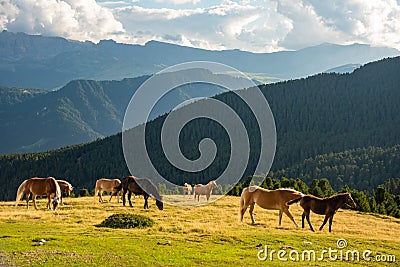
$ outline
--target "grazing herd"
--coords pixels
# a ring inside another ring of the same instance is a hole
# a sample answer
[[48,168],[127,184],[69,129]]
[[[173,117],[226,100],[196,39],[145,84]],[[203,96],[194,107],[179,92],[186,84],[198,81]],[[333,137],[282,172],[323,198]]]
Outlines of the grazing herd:
[[[292,189],[283,188],[274,190],[269,190],[256,186],[251,186],[243,189],[240,200],[239,216],[241,222],[248,207],[252,223],[255,224],[253,213],[255,204],[264,209],[279,210],[279,226],[281,225],[283,212],[289,217],[298,228],[298,225],[289,210],[290,205],[297,203],[303,208],[302,221],[302,228],[304,228],[304,219],[306,219],[311,230],[314,231],[309,218],[311,211],[320,215],[325,215],[324,221],[319,230],[322,230],[325,224],[329,221],[329,232],[331,232],[333,217],[339,208],[345,204],[351,207],[355,208],[356,204],[349,193],[343,193],[325,198],[319,198],[311,195],[307,195]],[[101,178],[96,181],[94,193],[94,197],[99,197],[99,202],[104,202],[102,196],[103,192],[110,192],[110,202],[116,194],[118,204],[120,195],[124,206],[125,206],[127,197],[130,207],[132,207],[131,195],[143,195],[144,201],[144,209],[149,209],[148,200],[149,197],[155,198],[158,209],[163,211],[163,204],[162,197],[158,189],[149,178],[140,178],[133,176],[126,176],[122,180]],[[35,209],[37,209],[36,200],[36,196],[46,196],[48,200],[46,208],[56,210],[58,205],[62,204],[62,192],[69,196],[73,189],[72,185],[66,181],[62,180],[57,180],[53,177],[43,178],[34,177],[23,181],[17,190],[16,199],[16,207],[25,193],[27,209],[29,206],[29,200],[31,196]],[[208,202],[213,190],[217,185],[215,181],[210,181],[207,185],[197,184],[193,187],[189,183],[184,183],[183,190],[185,195],[189,195],[193,194],[195,200],[200,201],[200,196],[204,194]]]

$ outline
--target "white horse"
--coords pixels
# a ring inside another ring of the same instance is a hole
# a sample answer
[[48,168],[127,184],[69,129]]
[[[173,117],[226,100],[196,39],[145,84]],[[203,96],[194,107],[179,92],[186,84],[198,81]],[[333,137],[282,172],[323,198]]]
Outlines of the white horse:
[[184,183],[184,189],[183,187],[184,191],[184,195],[191,195],[192,193],[192,186],[190,184]]
[[94,198],[95,196],[95,199],[98,194],[99,198],[99,202],[103,202],[102,194],[104,191],[107,192],[111,192],[111,196],[109,202],[110,202],[113,196],[113,195],[117,195],[117,201],[119,204],[119,196],[120,196],[122,192],[114,188],[118,186],[122,183],[119,179],[111,179],[101,178],[96,181]]
[[198,184],[194,186],[194,199],[196,199],[196,195],[198,198],[198,202],[199,200],[200,195],[205,195],[207,200],[208,201],[212,192],[212,189],[217,186],[216,182],[213,180],[214,181],[210,181],[207,185]]

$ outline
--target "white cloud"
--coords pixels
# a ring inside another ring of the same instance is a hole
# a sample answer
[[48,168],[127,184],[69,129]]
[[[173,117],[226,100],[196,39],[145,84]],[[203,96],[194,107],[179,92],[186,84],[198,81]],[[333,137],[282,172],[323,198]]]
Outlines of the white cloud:
[[116,20],[110,10],[100,6],[93,0],[30,0],[15,0],[6,4],[15,12],[7,12],[7,17],[1,16],[2,28],[12,31],[19,32],[25,32],[31,34],[55,35],[78,40],[89,40],[97,42],[101,39],[105,39],[112,38],[124,32],[122,24]]
[[142,44],[150,40],[156,40],[209,49],[239,49],[257,52],[268,52],[285,49],[296,49],[325,42],[345,44],[355,42],[400,48],[400,8],[397,0],[333,0],[329,1],[311,0],[258,0],[254,1],[242,0],[207,1],[191,0],[156,0],[150,1],[126,0],[111,1],[79,0],[0,0],[0,29],[38,34],[56,35],[72,39],[97,41],[101,39],[113,39],[120,42],[137,43]]
[[398,4],[395,0],[376,0],[372,1],[364,0],[350,0],[346,1],[338,0],[325,1],[313,0],[305,0],[297,2],[286,0],[277,0],[278,6],[278,11],[293,22],[294,28],[280,44],[286,47],[301,47],[322,42],[351,43],[357,42],[370,44],[378,46],[387,46],[400,48],[400,8]]
[[[150,39],[170,42],[209,49],[231,49],[236,48],[261,52],[262,51],[276,50],[277,39],[283,38],[292,27],[286,18],[273,11],[276,6],[255,6],[227,1],[224,3],[206,8],[183,9],[159,8],[145,8],[137,6],[123,7],[114,10],[115,17],[124,24],[125,29],[133,35],[131,41],[141,43],[143,43]],[[253,39],[245,39],[250,36]]]
[[189,4],[187,3],[196,4],[200,2],[200,0],[155,0],[156,3],[168,3],[176,5]]

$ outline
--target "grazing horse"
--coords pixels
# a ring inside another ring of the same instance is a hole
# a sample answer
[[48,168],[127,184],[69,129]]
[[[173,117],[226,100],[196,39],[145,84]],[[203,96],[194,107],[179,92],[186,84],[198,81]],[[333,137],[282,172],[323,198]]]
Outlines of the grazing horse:
[[294,203],[299,202],[304,211],[302,215],[302,228],[304,228],[304,218],[306,218],[311,230],[314,231],[309,218],[310,214],[310,210],[317,214],[321,215],[325,215],[324,221],[319,230],[322,230],[329,218],[329,232],[331,232],[331,228],[333,217],[338,209],[344,204],[346,204],[355,209],[356,205],[350,194],[351,193],[339,193],[341,194],[334,195],[330,197],[324,198],[319,198],[312,195],[308,195],[291,200],[286,204],[290,205]]
[[184,183],[184,189],[183,187],[184,191],[184,195],[191,195],[192,191],[192,186],[190,184]]
[[99,202],[104,202],[102,197],[102,193],[105,191],[106,192],[110,192],[111,194],[111,196],[109,200],[110,203],[113,196],[113,195],[117,195],[117,201],[119,204],[119,199],[120,193],[114,188],[121,184],[121,181],[118,179],[111,179],[101,178],[96,181],[95,188],[95,192],[94,197],[96,200],[96,196],[99,196]]
[[241,195],[239,215],[240,215],[240,221],[243,221],[243,217],[246,210],[249,205],[250,207],[249,212],[253,225],[255,222],[253,216],[253,212],[255,204],[256,204],[262,208],[265,209],[279,210],[279,226],[281,226],[283,212],[292,220],[296,227],[299,227],[289,210],[289,206],[287,204],[288,201],[304,196],[302,193],[292,189],[287,189],[285,188],[273,190],[269,190],[256,186],[249,186],[251,187],[244,188]]
[[213,180],[214,181],[210,181],[207,185],[197,184],[194,187],[194,198],[195,200],[197,195],[198,200],[199,202],[200,195],[206,195],[206,197],[207,201],[208,201],[212,192],[212,189],[217,186],[216,182]]
[[148,202],[149,195],[156,199],[156,204],[159,210],[163,210],[163,206],[162,197],[159,192],[158,188],[152,183],[152,181],[147,178],[138,178],[134,176],[128,176],[123,178],[122,179],[122,183],[118,186],[114,187],[118,192],[123,190],[123,205],[125,206],[126,199],[125,198],[126,193],[128,192],[128,199],[130,207],[133,207],[131,200],[132,193],[136,195],[143,195],[145,201],[144,204],[144,209],[149,209]]
[[17,191],[16,200],[16,206],[18,206],[20,200],[24,193],[25,193],[26,200],[27,204],[27,208],[29,208],[29,198],[31,194],[35,209],[37,209],[36,200],[36,196],[47,196],[48,199],[47,208],[51,209],[50,203],[51,201],[51,197],[55,196],[54,197],[52,202],[54,211],[55,211],[60,201],[61,196],[61,192],[60,187],[57,182],[53,177],[41,178],[36,177],[32,178],[26,180],[22,182]]
[[69,182],[62,180],[56,180],[60,187],[61,193],[61,199],[60,204],[63,205],[63,201],[62,192],[65,191],[67,197],[69,197],[71,192],[72,192],[73,188],[73,187]]

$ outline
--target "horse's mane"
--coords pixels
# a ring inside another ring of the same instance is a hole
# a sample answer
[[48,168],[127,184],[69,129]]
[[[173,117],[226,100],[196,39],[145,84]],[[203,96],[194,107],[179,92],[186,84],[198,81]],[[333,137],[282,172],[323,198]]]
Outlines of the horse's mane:
[[295,193],[298,193],[304,195],[304,194],[294,189],[290,188],[280,188],[275,190],[284,190],[291,191]]
[[326,198],[333,199],[338,199],[343,197],[344,196],[350,195],[350,193],[346,192],[342,193],[340,193],[333,195],[329,197]]
[[258,189],[262,189],[267,190],[258,186],[253,185],[248,187],[249,192],[253,192]]
[[58,183],[54,177],[48,177],[48,180],[51,181],[53,187],[55,191],[55,197],[60,198],[61,196],[61,190]]

